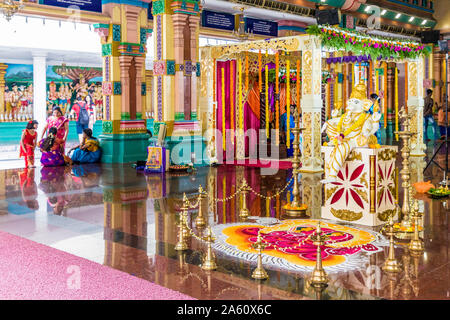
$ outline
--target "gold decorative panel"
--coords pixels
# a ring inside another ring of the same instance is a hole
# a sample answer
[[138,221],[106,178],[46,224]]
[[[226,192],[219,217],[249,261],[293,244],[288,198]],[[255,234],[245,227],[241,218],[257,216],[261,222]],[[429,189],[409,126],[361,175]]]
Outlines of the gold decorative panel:
[[417,80],[417,62],[409,62],[408,65],[408,81],[409,95],[412,96],[416,97],[418,92],[417,91],[417,85],[418,87]]
[[342,209],[344,210],[338,210],[331,208],[331,212],[336,218],[347,221],[356,221],[362,218],[363,215],[362,212],[355,212],[348,210]]
[[303,124],[306,128],[303,132],[303,158],[307,158],[311,157],[312,153],[312,124],[311,113],[309,112],[305,112],[303,118]]
[[312,62],[313,64],[312,57],[312,52],[313,51],[310,50],[303,52],[303,57],[302,62],[303,68],[302,75],[302,79],[303,95],[311,95],[312,93]]

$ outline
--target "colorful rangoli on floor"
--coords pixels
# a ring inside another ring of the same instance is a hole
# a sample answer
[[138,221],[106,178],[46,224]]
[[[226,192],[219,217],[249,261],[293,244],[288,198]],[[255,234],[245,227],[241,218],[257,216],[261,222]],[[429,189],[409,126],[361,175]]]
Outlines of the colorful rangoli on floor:
[[[256,260],[256,251],[251,246],[257,240],[258,231],[267,246],[264,251],[263,262],[277,267],[307,271],[315,266],[317,248],[309,238],[315,232],[318,220],[310,220],[288,220],[280,221],[274,225],[267,226],[260,224],[244,223],[229,225],[219,225],[214,228],[215,233],[219,237],[214,247],[217,251],[248,260]],[[329,223],[321,221],[322,232],[329,237],[322,248],[322,256],[323,266],[329,271],[340,271],[357,266],[361,267],[362,260],[367,259],[370,254],[381,251],[381,247],[388,244],[384,237],[374,232],[352,227]]]

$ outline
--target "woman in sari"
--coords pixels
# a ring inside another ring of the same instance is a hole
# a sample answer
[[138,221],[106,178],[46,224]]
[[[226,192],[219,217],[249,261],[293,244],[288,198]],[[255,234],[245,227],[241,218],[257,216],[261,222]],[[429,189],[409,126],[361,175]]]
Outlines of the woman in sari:
[[57,131],[56,138],[61,149],[61,153],[64,154],[65,152],[65,146],[68,134],[69,128],[69,123],[68,119],[64,117],[62,112],[60,108],[54,105],[53,110],[52,116],[49,117],[43,131],[41,138],[42,139],[49,128],[55,127]]
[[42,153],[41,160],[41,164],[45,167],[61,166],[65,165],[64,156],[61,150],[61,139],[57,138],[57,127],[51,127],[48,134],[46,138],[41,140],[39,143],[39,147]]
[[83,130],[83,139],[81,144],[71,149],[69,153],[73,150],[73,154],[71,156],[71,160],[75,163],[82,163],[80,164],[89,163],[96,163],[100,161],[101,154],[101,150],[99,146],[99,142],[96,138],[92,136],[92,131],[89,127]]

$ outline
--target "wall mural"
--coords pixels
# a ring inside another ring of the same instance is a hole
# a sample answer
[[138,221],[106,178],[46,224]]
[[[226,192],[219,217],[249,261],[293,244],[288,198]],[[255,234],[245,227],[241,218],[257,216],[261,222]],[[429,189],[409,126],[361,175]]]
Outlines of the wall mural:
[[[63,112],[73,121],[75,116],[71,111],[73,105],[77,102],[78,98],[86,102],[87,107],[96,120],[102,119],[103,115],[102,68],[79,67],[73,66],[48,66],[46,71],[47,75],[46,83],[47,89],[47,114],[51,114],[53,106],[59,106]],[[7,64],[6,72],[3,79],[0,79],[0,83],[4,83],[4,94],[3,99],[0,99],[0,121],[26,121],[33,118],[33,66],[22,64]]]

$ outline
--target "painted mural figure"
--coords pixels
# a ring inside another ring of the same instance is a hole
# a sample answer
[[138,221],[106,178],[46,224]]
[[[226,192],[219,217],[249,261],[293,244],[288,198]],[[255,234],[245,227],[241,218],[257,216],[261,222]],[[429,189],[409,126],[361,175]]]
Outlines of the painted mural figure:
[[343,115],[339,117],[334,117],[326,122],[322,128],[322,133],[325,129],[330,142],[327,144],[334,147],[329,160],[325,165],[325,169],[326,179],[321,181],[324,183],[334,182],[346,159],[355,147],[379,147],[375,134],[379,127],[379,121],[382,115],[378,112],[369,113],[369,110],[373,104],[370,100],[366,98],[366,85],[359,83],[353,90]]
[[28,93],[27,88],[24,87],[26,86],[21,86],[20,89],[21,94],[20,99],[20,107],[19,114],[22,113],[27,113],[28,111]]
[[64,84],[61,83],[59,87],[58,94],[59,107],[60,107],[64,115],[65,114],[66,114],[67,101],[65,91]]
[[27,92],[28,106],[28,113],[31,114],[32,114],[33,110],[33,94],[34,96],[33,88],[33,84],[31,83],[28,87],[26,91]]
[[[11,109],[11,91],[10,91],[7,86],[5,89],[5,113],[6,111],[5,117],[8,117],[6,116],[10,115]],[[6,120],[10,120],[6,118],[5,121]]]
[[13,119],[15,119],[17,115],[19,110],[18,109],[20,101],[20,99],[22,95],[18,88],[19,87],[15,84],[14,83],[12,90],[11,94],[10,92],[11,113]]
[[49,90],[47,99],[48,113],[50,112],[51,113],[54,105],[59,105],[58,97],[58,93],[56,90],[56,84],[52,81],[49,85]]
[[87,98],[86,97],[89,93],[88,91],[90,87],[86,81],[83,74],[80,74],[79,78],[79,82],[73,87],[72,88],[76,93],[76,98],[80,97],[83,99]]
[[98,115],[102,113],[103,100],[103,96],[101,84],[98,84],[95,88],[93,95],[93,98],[96,110],[96,114]]

